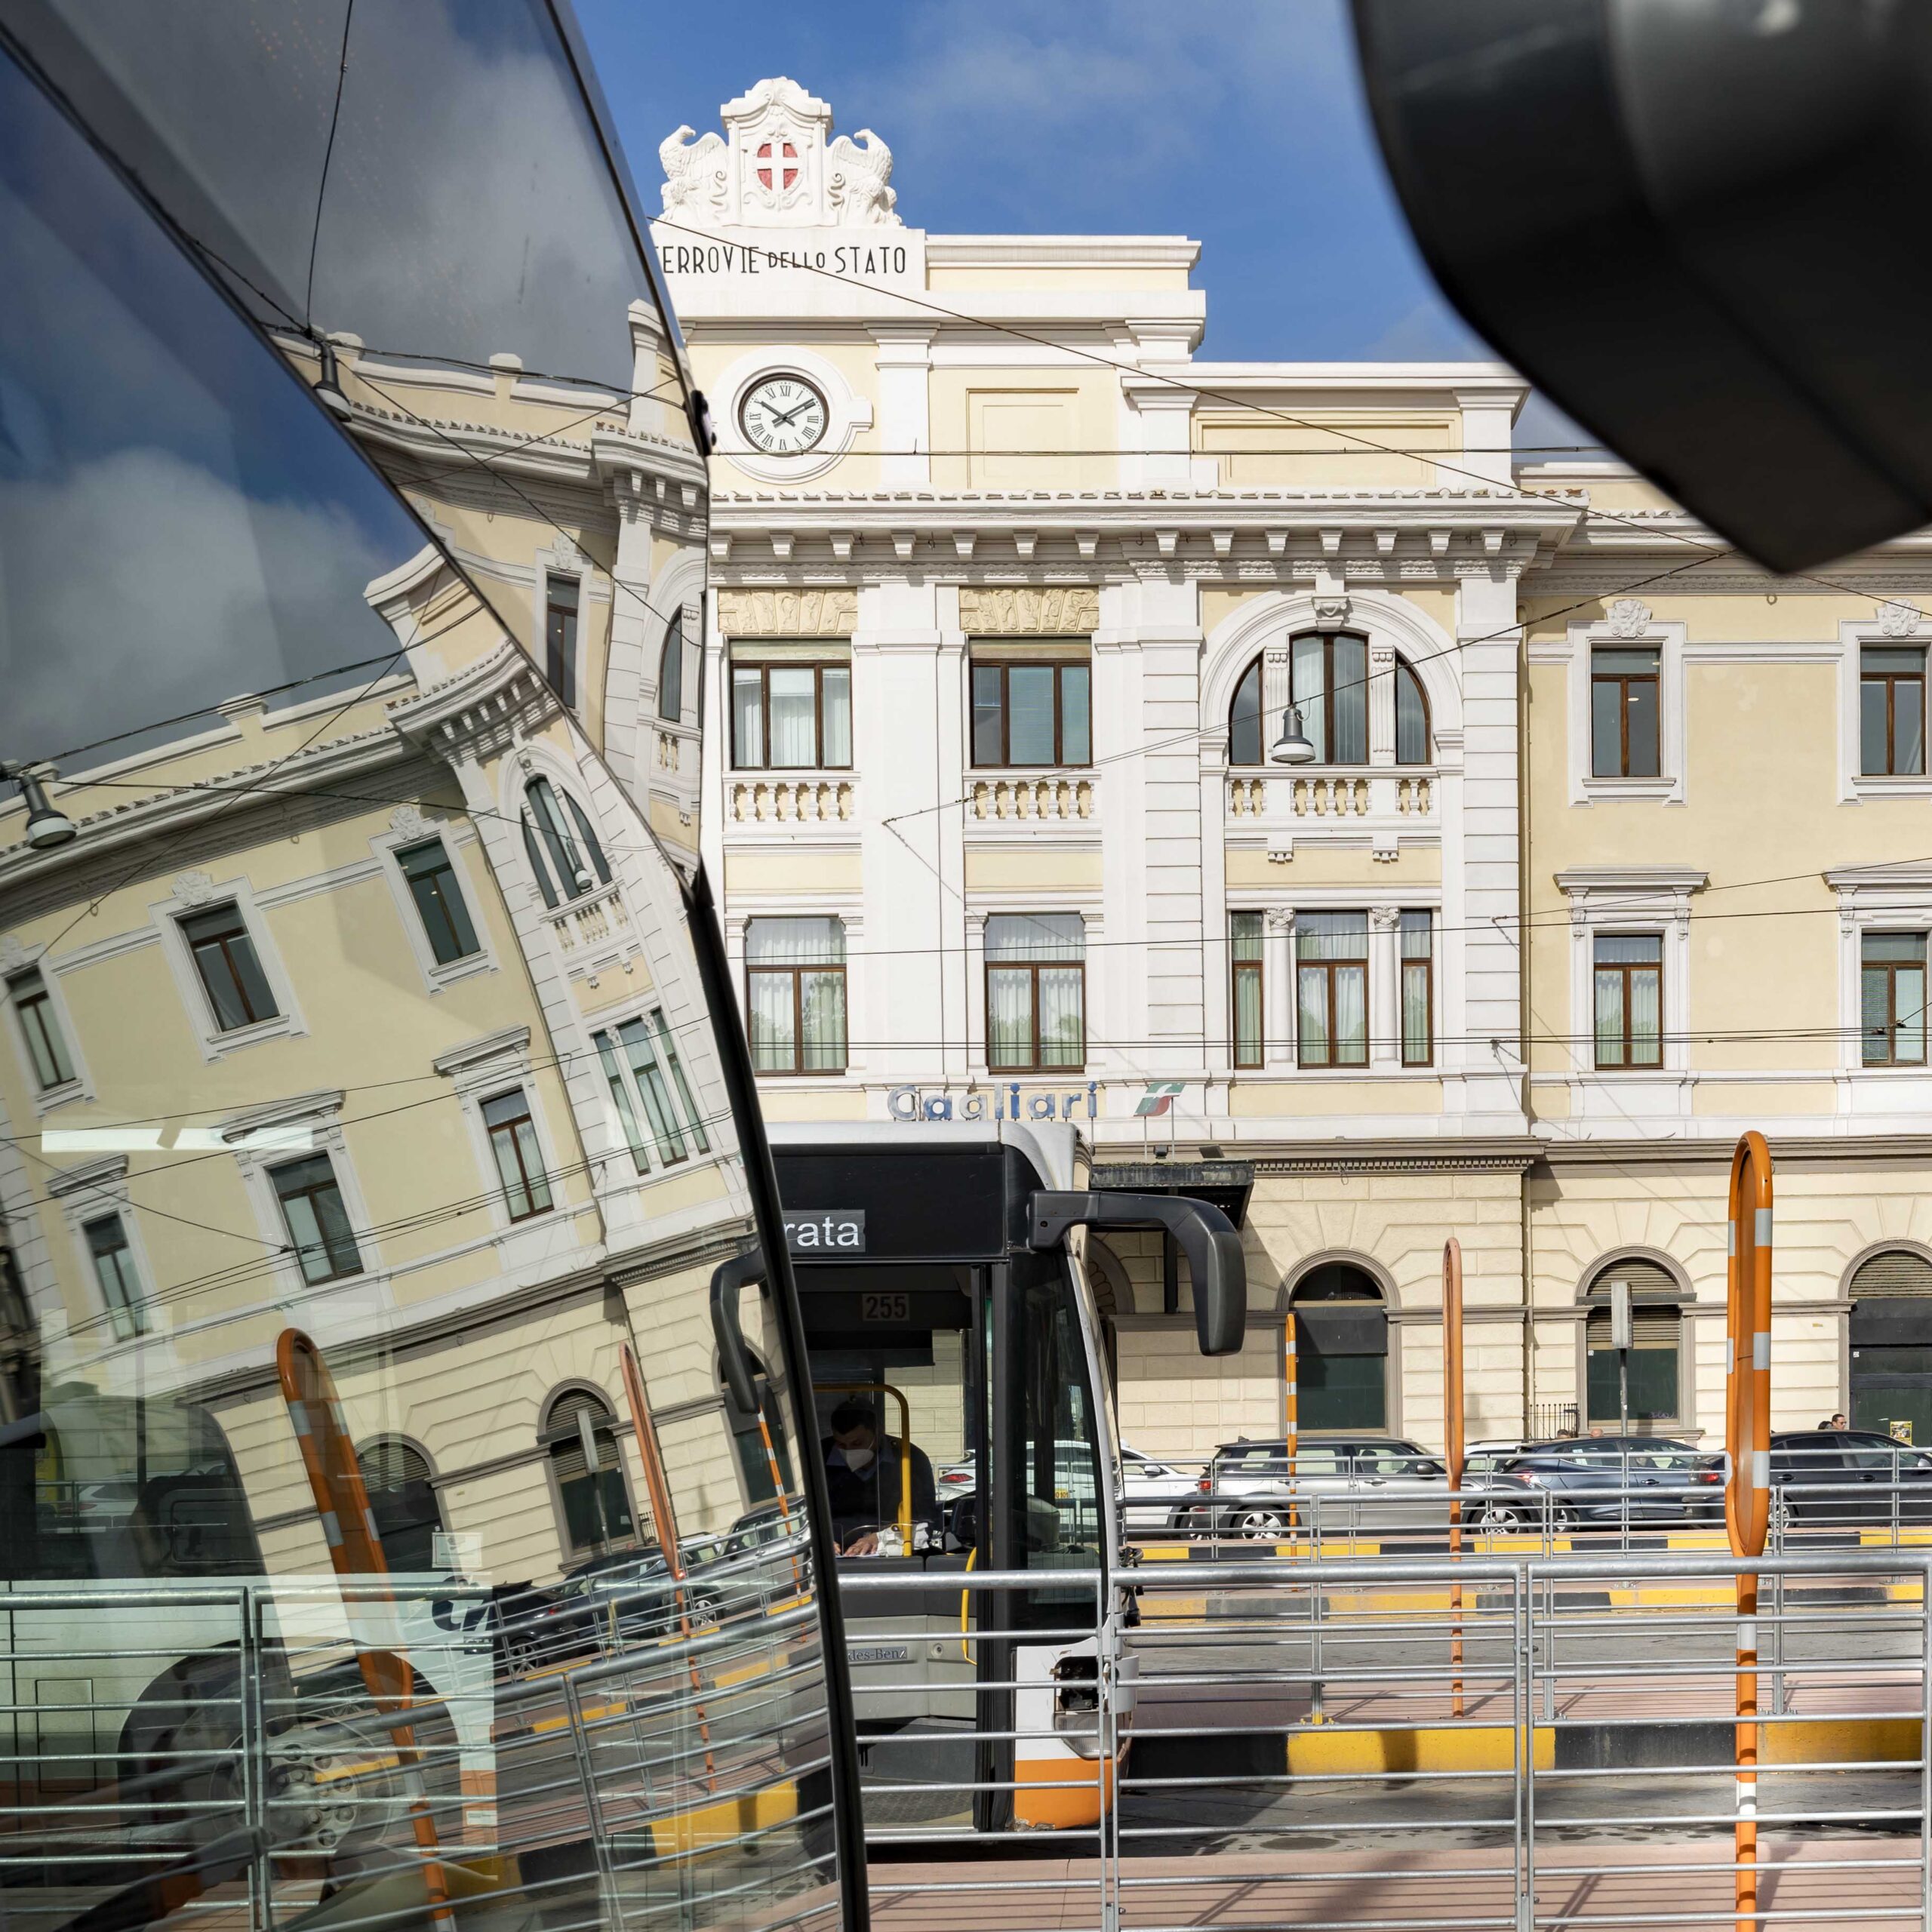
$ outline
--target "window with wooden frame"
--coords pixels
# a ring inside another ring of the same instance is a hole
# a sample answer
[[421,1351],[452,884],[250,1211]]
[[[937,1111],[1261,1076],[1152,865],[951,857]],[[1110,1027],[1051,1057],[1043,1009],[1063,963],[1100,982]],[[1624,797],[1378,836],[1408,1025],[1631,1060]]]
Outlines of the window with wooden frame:
[[548,1455],[562,1518],[563,1539],[567,1558],[627,1545],[635,1540],[636,1527],[611,1411],[606,1402],[586,1391],[571,1390],[559,1396],[552,1405],[540,1439]]
[[312,1286],[361,1272],[362,1263],[343,1197],[329,1155],[325,1152],[274,1168],[269,1174],[304,1281]]
[[1407,662],[1398,656],[1395,663],[1395,761],[1398,765],[1426,764],[1431,759],[1431,724],[1428,701],[1418,675]]
[[1090,649],[1085,639],[975,640],[970,643],[971,764],[980,769],[1032,769],[1088,766],[1091,761],[1091,679]]
[[1860,654],[1860,774],[1870,776],[1923,775],[1925,771],[1927,651],[1924,648],[1865,645]]
[[1900,933],[1866,932],[1861,935],[1860,986],[1862,1059],[1866,1066],[1900,1066],[1923,1067],[1926,1063],[1926,1013],[1927,938],[1924,932]]
[[1402,910],[1398,921],[1399,1008],[1401,1063],[1406,1066],[1427,1066],[1433,1063],[1433,915],[1427,909]]
[[1364,638],[1344,634],[1312,633],[1290,640],[1290,705],[1300,712],[1303,732],[1315,748],[1316,763],[1361,766],[1368,762],[1368,648]]
[[746,1007],[754,1070],[758,1072],[833,1075],[844,1072],[848,1062],[845,951],[843,921],[835,917],[758,918],[749,922],[746,933]]
[[1230,914],[1229,934],[1232,1063],[1236,1069],[1257,1069],[1263,1066],[1265,1057],[1263,986],[1263,915],[1253,911]]
[[232,902],[183,917],[179,924],[198,974],[211,1004],[218,1030],[229,1032],[278,1017],[278,1010],[239,905]]
[[1594,942],[1593,964],[1595,1059],[1598,1070],[1655,1068],[1661,1066],[1662,937],[1660,934],[1597,934]]
[[546,579],[545,669],[548,681],[565,706],[574,706],[576,701],[576,671],[581,584],[577,577],[566,575],[548,574]]
[[548,777],[538,775],[527,784],[521,826],[526,856],[547,907],[554,909],[611,881],[609,865],[586,812],[572,794],[559,792]]
[[440,838],[396,851],[395,860],[408,885],[435,961],[441,966],[475,955],[481,949],[452,862]]
[[1079,915],[995,915],[987,918],[984,938],[987,1064],[991,1072],[1032,1072],[1078,1071],[1085,1066],[1084,921]]
[[149,1324],[137,1271],[122,1214],[115,1211],[86,1222],[82,1231],[115,1337],[126,1340],[146,1331]]
[[650,1173],[649,1144],[654,1143],[660,1165],[674,1165],[688,1158],[690,1141],[701,1152],[709,1152],[709,1144],[661,1012],[654,1012],[650,1023],[639,1017],[594,1033],[592,1038],[638,1173]]
[[1297,1061],[1303,1068],[1365,1066],[1367,1063],[1368,917],[1365,912],[1300,912],[1296,920]]
[[666,632],[660,651],[657,685],[657,711],[660,720],[678,724],[682,721],[685,646],[682,611],[673,614]]
[[1230,705],[1229,723],[1229,761],[1231,767],[1257,767],[1265,763],[1265,721],[1263,699],[1264,659],[1258,656],[1241,676]]
[[72,1060],[45,979],[39,968],[29,968],[10,976],[7,981],[9,997],[37,1086],[43,1092],[69,1084],[75,1077]]
[[520,1087],[484,1101],[481,1110],[510,1220],[518,1221],[549,1211],[553,1201],[527,1096]]
[[1596,777],[1657,777],[1660,771],[1660,652],[1656,647],[1598,645],[1590,653],[1591,774]]
[[852,764],[851,671],[848,647],[819,643],[734,644],[731,666],[732,761],[734,769],[848,770]]

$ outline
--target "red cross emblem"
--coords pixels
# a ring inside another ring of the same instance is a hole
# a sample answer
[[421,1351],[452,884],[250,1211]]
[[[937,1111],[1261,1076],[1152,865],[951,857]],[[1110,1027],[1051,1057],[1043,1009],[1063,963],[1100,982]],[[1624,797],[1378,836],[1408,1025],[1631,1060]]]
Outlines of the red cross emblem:
[[[776,143],[768,140],[756,152],[757,177],[761,186],[770,189],[774,185],[774,162],[782,164],[782,188],[789,189],[798,180],[797,152],[793,144],[788,141]],[[774,146],[780,151],[774,157]]]

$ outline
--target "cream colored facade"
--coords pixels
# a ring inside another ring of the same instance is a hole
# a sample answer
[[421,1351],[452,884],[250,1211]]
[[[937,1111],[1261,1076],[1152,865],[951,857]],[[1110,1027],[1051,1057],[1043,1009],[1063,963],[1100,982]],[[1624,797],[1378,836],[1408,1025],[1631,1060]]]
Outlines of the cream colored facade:
[[[1932,1214],[1918,1187],[1932,1085],[1919,1071],[1866,1068],[1859,1039],[1860,934],[1932,928],[1927,781],[1859,771],[1860,651],[1915,645],[1927,562],[1917,539],[1805,582],[1764,579],[1616,467],[1515,462],[1510,441],[1524,385],[1497,365],[1207,361],[1195,244],[1179,236],[937,235],[896,206],[884,143],[832,137],[830,107],[787,80],[764,80],[723,108],[721,131],[667,140],[660,254],[718,430],[707,632],[704,842],[740,973],[772,961],[760,921],[835,919],[843,951],[844,1039],[760,1083],[772,1118],[845,1121],[1052,1109],[1081,1121],[1100,1161],[1220,1156],[1253,1164],[1247,1223],[1256,1333],[1235,1363],[1198,1363],[1149,1256],[1127,1254],[1112,1285],[1124,1438],[1149,1453],[1183,1454],[1281,1427],[1280,1311],[1338,1275],[1386,1312],[1380,1426],[1441,1441],[1440,1254],[1456,1235],[1467,1268],[1471,1436],[1549,1432],[1585,1398],[1587,1293],[1635,1266],[1649,1345],[1677,1341],[1676,1371],[1641,1426],[1708,1438],[1720,1430],[1725,1164],[1742,1129],[1764,1131],[1779,1160],[1777,1422],[1800,1426],[1852,1401],[1852,1276],[1875,1251],[1932,1262]],[[1078,920],[1084,1008],[1077,1066],[1005,1071],[989,1041],[989,924],[1017,915]],[[1241,681],[1258,665],[1264,745],[1290,704],[1295,638],[1361,639],[1364,728],[1303,767],[1242,761],[1229,728]],[[1056,763],[985,755],[974,735],[975,668],[1057,660],[1085,667],[1091,737]],[[1592,654],[1654,651],[1661,722],[1656,777],[1600,779],[1590,755]],[[1656,939],[1663,1035],[1655,1069],[1600,1067],[1594,1013],[1599,937]],[[849,678],[849,757],[828,757],[823,684],[812,753],[734,739],[734,694],[785,663]],[[1321,919],[1336,914],[1363,961],[1361,1064],[1312,1066],[1297,1011]],[[777,377],[817,395],[824,431],[802,454],[761,451],[752,439],[760,386]],[[1230,919],[1258,915],[1262,1038],[1237,1044]],[[1427,993],[1401,961],[1426,915]]]
[[[584,391],[523,381],[508,354],[489,372],[365,358],[352,336],[335,340],[346,419],[441,537],[366,586],[373,634],[396,644],[393,665],[326,692],[235,699],[175,740],[107,764],[69,761],[60,798],[79,835],[46,854],[19,844],[19,805],[0,859],[0,967],[11,1008],[0,1048],[0,1201],[40,1340],[39,1386],[186,1397],[217,1418],[235,1454],[271,1573],[326,1574],[329,1554],[275,1371],[277,1337],[298,1326],[331,1364],[355,1444],[420,1459],[453,1566],[481,1577],[544,1581],[602,1542],[657,1535],[619,1356],[635,1354],[685,1536],[720,1531],[764,1498],[725,1415],[706,1297],[711,1271],[751,1238],[749,1199],[670,858],[695,857],[697,658],[706,491],[655,314],[638,303],[629,316],[635,394],[608,393],[589,430]],[[276,1177],[317,1153],[340,1196],[353,1253],[320,1281],[301,1266]],[[266,1018],[225,1024],[192,943],[196,914],[230,908],[263,976]],[[600,1538],[571,1519],[561,1485],[580,1441],[571,1403],[589,1397],[599,1445],[614,1441],[629,1521]],[[439,841],[476,944],[441,962],[400,858]],[[639,666],[682,648],[691,656],[689,705],[638,724]],[[529,1172],[513,1196],[491,1109],[513,1095],[528,1108]],[[110,1305],[89,1232],[109,1226],[126,1241],[127,1307]],[[537,785],[560,803],[577,871],[529,829]],[[629,1049],[608,1050],[638,1022],[663,1089],[661,1128]],[[561,670],[545,623],[565,583],[577,610]],[[479,485],[475,466],[508,449],[511,484]],[[312,349],[281,345],[307,380],[321,374]],[[66,1077],[34,1057],[51,1029]],[[577,715],[540,671],[547,654]]]

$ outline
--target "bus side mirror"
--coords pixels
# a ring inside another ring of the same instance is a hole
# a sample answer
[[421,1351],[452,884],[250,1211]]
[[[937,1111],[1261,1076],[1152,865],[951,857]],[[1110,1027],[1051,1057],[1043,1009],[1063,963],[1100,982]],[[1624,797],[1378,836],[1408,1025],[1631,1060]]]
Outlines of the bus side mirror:
[[1176,1238],[1187,1260],[1192,1281],[1199,1349],[1206,1356],[1238,1352],[1244,1340],[1246,1309],[1245,1263],[1239,1235],[1223,1212],[1210,1204],[1176,1196],[1109,1192],[1041,1192],[1033,1194],[1029,1205],[1029,1244],[1035,1251],[1052,1249],[1077,1224],[1100,1229],[1159,1227]]
[[761,1407],[750,1359],[743,1337],[739,1304],[743,1287],[754,1281],[764,1287],[767,1276],[761,1247],[755,1245],[723,1263],[713,1272],[710,1286],[711,1315],[723,1379],[735,1407],[745,1416],[756,1417]]

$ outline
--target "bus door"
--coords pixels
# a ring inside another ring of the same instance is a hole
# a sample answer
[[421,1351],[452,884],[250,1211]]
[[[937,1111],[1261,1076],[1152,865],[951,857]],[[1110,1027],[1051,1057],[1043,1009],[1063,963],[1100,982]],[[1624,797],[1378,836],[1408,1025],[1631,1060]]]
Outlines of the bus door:
[[973,1268],[960,1263],[889,1262],[798,1266],[820,1457],[825,1465],[841,1576],[889,1577],[903,1588],[846,1594],[845,1622],[869,1832],[958,1829],[972,1823],[970,1790],[986,1774],[975,1746],[977,1657],[958,1579],[977,1558],[972,1522],[986,1432],[986,1344]]

